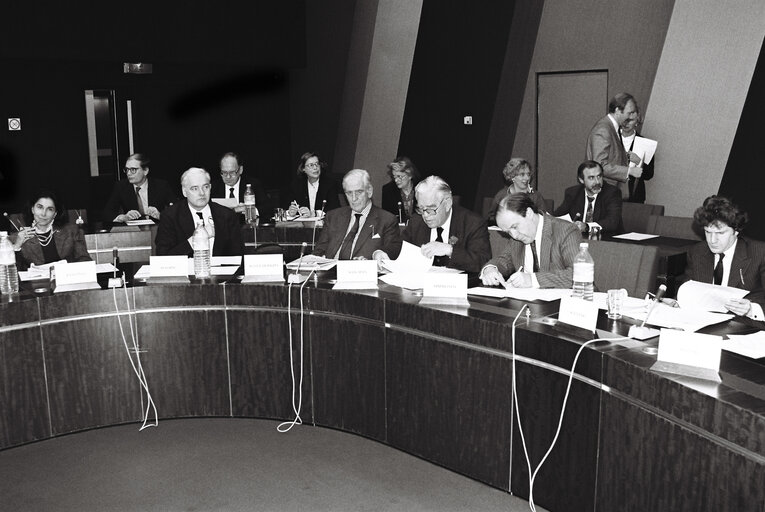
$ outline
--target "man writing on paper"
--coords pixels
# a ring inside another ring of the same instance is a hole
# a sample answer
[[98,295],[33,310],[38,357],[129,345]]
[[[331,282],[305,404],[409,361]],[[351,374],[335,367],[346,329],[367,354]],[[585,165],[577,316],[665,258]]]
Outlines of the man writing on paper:
[[453,268],[469,272],[478,272],[482,265],[492,256],[486,221],[474,212],[453,204],[451,188],[443,179],[437,176],[428,176],[415,187],[417,206],[416,211],[418,215],[413,216],[402,234],[404,240],[421,248],[422,254],[427,257],[434,257],[433,265]]
[[247,183],[251,185],[255,196],[256,206],[260,215],[267,219],[272,215],[260,180],[251,176],[243,175],[244,166],[236,153],[228,152],[221,157],[219,164],[221,179],[214,182],[212,189],[212,198],[236,199],[237,205],[232,209],[237,213],[243,214],[239,221],[244,224],[244,214],[245,210],[244,195]]
[[500,202],[496,216],[497,226],[512,237],[513,242],[505,252],[491,259],[483,268],[480,275],[482,283],[487,286],[502,285],[515,287],[554,288],[570,288],[573,284],[573,263],[579,251],[581,235],[577,227],[571,223],[540,212],[528,194],[520,193],[507,196]]
[[182,194],[186,199],[167,208],[157,231],[155,242],[157,255],[184,255],[193,256],[192,239],[193,233],[197,226],[202,225],[208,231],[213,256],[234,256],[244,254],[244,250],[238,216],[226,207],[210,202],[211,186],[209,173],[201,168],[189,168],[181,177]]
[[714,195],[705,199],[703,205],[694,212],[694,221],[704,229],[706,241],[697,244],[689,250],[684,280],[692,280],[748,290],[754,292],[741,299],[730,299],[724,305],[731,313],[760,321],[765,320],[763,313],[765,276],[765,243],[740,237],[740,233],[747,221],[747,215],[727,198]]
[[342,181],[343,189],[350,206],[345,206],[328,211],[324,220],[324,226],[315,247],[314,255],[337,259],[375,259],[379,261],[389,255],[396,259],[401,249],[402,242],[398,225],[398,217],[372,204],[373,188],[368,171],[361,169],[354,169],[345,174]]
[[[610,100],[607,115],[599,120],[593,127],[588,137],[586,148],[586,159],[596,161],[602,165],[606,180],[620,189],[623,196],[627,196],[627,187],[622,187],[622,184],[627,182],[630,176],[637,178],[641,178],[643,170],[640,156],[630,152],[626,152],[620,136],[622,126],[629,121],[636,119],[638,115],[636,102],[630,94],[624,93],[619,93]],[[629,167],[630,162],[634,163],[636,167]]]
[[580,184],[566,189],[563,202],[560,207],[555,210],[554,215],[558,217],[568,214],[582,233],[588,233],[592,227],[599,227],[605,233],[619,233],[623,232],[622,223],[622,199],[621,194],[615,186],[603,182],[603,170],[599,162],[588,160],[579,165],[577,172],[577,177]]

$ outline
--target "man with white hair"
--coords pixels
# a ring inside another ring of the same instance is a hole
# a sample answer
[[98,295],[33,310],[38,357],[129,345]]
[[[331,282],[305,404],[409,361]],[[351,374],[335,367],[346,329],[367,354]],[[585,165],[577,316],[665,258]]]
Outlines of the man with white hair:
[[474,212],[453,204],[451,188],[443,179],[437,176],[428,176],[415,187],[418,215],[413,216],[402,234],[404,240],[420,247],[423,255],[434,258],[434,265],[454,268],[469,272],[479,272],[483,265],[491,258],[491,249],[486,221]]
[[343,178],[342,185],[349,205],[331,210],[326,215],[323,228],[312,254],[338,259],[379,259],[385,255],[391,255],[394,259],[398,256],[402,244],[397,217],[391,213],[372,205],[373,188],[368,172],[362,169],[355,169],[348,172]]
[[158,228],[155,243],[157,255],[193,255],[192,236],[197,226],[202,225],[208,231],[213,256],[241,255],[245,252],[237,215],[229,209],[210,201],[211,181],[209,173],[205,169],[192,167],[183,173],[181,180],[182,192],[186,200],[177,203],[165,209],[162,215],[162,221]]

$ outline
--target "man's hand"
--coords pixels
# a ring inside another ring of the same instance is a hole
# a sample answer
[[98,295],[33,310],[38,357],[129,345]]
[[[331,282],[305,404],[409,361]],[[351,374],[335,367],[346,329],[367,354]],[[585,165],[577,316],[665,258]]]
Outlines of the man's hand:
[[453,246],[443,242],[430,242],[421,246],[421,252],[425,257],[446,256],[452,256]]
[[233,208],[233,211],[240,214],[244,214],[246,209],[245,205],[242,203],[239,204]]
[[530,273],[524,272],[516,272],[508,278],[507,283],[510,286],[518,288],[530,288],[532,285],[532,278]]
[[575,221],[574,224],[578,227],[581,232],[586,232],[588,228],[587,224],[585,222],[579,221]]
[[641,177],[643,172],[643,168],[641,167],[630,167],[629,169],[628,176],[633,176],[631,177],[639,178]]
[[141,214],[136,210],[131,210],[126,213],[117,216],[114,220],[114,222],[119,222],[124,223],[130,220],[136,220],[140,218]]
[[627,152],[627,154],[629,161],[633,163],[637,166],[639,166],[642,160],[636,153],[632,152]]
[[146,212],[148,216],[154,219],[159,220],[160,218],[160,213],[157,208],[153,206],[149,206],[149,207]]
[[751,303],[749,300],[742,298],[734,298],[727,301],[724,305],[729,311],[737,315],[741,316],[745,316],[749,314],[751,310]]
[[505,281],[501,274],[495,266],[487,266],[483,271],[480,277],[482,284],[488,286],[505,285]]

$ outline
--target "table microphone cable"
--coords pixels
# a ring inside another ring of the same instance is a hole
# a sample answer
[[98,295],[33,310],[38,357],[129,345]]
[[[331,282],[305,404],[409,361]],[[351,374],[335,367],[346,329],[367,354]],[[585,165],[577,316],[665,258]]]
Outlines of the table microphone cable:
[[[148,382],[141,361],[140,354],[140,350],[137,344],[133,321],[138,321],[134,318],[136,313],[130,311],[130,305],[127,287],[123,286],[125,293],[126,305],[132,343],[132,351],[135,355],[135,362],[131,353],[131,349],[128,345],[120,316],[121,316],[116,295],[116,288],[112,288],[115,309],[122,340],[133,370],[139,381],[142,390],[146,392],[147,399],[143,422],[139,432],[148,427],[154,427],[158,426],[158,417],[157,410],[149,389]],[[149,414],[153,408],[154,418],[153,423],[149,423]],[[143,391],[140,398],[143,403]]]
[[512,326],[512,388],[513,402],[516,412],[516,418],[529,476],[529,507],[532,512],[536,512],[533,494],[534,483],[537,475],[556,444],[560,433],[568,400],[577,362],[584,348],[593,343],[601,341],[608,341],[612,342],[616,340],[629,339],[629,337],[611,338],[598,338],[587,341],[582,344],[577,351],[570,372],[557,427],[553,440],[539,463],[532,472],[532,468],[521,422],[516,383],[516,324],[524,310],[529,307],[525,303],[514,319]]
[[[288,303],[287,305],[289,344],[290,371],[292,387],[292,407],[295,417],[293,420],[280,423],[277,427],[277,431],[281,433],[285,433],[292,429],[296,424],[303,424],[300,414],[302,407],[302,392],[304,360],[304,315],[303,290],[310,277],[315,271],[311,270],[306,278],[300,286],[299,294],[300,300],[300,343],[299,362],[300,372],[297,389],[294,369],[293,346],[293,336],[291,310],[291,291],[294,283],[288,282]],[[297,405],[296,402],[296,393],[297,395]]]

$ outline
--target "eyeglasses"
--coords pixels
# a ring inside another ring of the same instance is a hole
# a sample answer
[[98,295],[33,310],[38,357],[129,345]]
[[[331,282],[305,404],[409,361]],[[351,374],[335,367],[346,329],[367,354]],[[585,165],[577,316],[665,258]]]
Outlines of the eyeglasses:
[[237,175],[239,172],[238,168],[237,170],[233,171],[222,171],[220,172],[221,176],[229,177],[233,177]]
[[123,167],[123,172],[128,175],[131,175],[136,173],[140,170],[142,170],[142,168],[140,167],[125,167],[124,169]]
[[439,204],[435,207],[427,207],[423,208],[419,207],[415,208],[416,213],[420,214],[421,215],[425,214],[432,215],[436,215],[440,207],[443,203],[446,198],[444,197]]
[[306,168],[320,168],[320,164],[318,163],[308,163],[303,166]]
[[394,181],[397,181],[405,179],[409,177],[410,177],[410,175],[406,173],[396,174],[398,173],[393,173],[392,177]]

